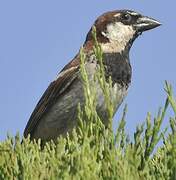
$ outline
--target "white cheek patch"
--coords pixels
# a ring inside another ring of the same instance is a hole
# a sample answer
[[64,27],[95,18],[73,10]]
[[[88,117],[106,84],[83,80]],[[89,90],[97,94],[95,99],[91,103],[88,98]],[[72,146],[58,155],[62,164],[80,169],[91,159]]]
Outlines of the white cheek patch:
[[119,22],[117,23],[111,24],[107,26],[107,33],[105,33],[103,34],[107,36],[105,37],[107,37],[112,41],[117,41],[121,43],[129,41],[132,37],[133,39],[133,36],[135,32],[132,27],[128,25],[124,25],[123,23]]
[[[103,44],[102,45],[103,50],[111,52],[120,52],[125,49],[125,48],[127,44],[133,37],[135,33],[134,28],[133,30],[132,26],[126,25],[120,22],[116,22],[116,23],[109,24],[107,27],[107,32],[102,32],[102,35],[108,38],[110,42]],[[109,46],[109,50],[108,48]]]

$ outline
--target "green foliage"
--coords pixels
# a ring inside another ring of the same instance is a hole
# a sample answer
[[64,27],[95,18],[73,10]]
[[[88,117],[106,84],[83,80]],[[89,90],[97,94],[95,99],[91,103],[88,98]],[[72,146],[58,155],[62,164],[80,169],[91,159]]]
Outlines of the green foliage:
[[[101,49],[96,40],[96,33],[94,28],[95,49],[94,50],[95,55],[99,61],[99,68],[95,78],[99,83],[104,95],[109,116],[110,126],[106,129],[96,111],[96,89],[93,82],[90,82],[87,75],[85,65],[85,58],[84,49],[81,49],[81,68],[82,80],[84,84],[85,101],[85,105],[82,109],[78,106],[78,127],[73,130],[72,134],[68,134],[66,138],[59,137],[57,143],[49,142],[41,149],[41,140],[31,142],[28,138],[23,140],[21,144],[20,136],[12,137],[8,137],[4,142],[0,142],[0,179],[20,179],[24,180],[31,179],[102,179],[122,179],[126,180],[149,179],[176,179],[176,101],[173,96],[172,87],[166,81],[166,89],[167,96],[164,108],[159,110],[158,115],[152,119],[149,112],[144,123],[136,128],[133,139],[128,136],[125,130],[125,116],[128,108],[125,106],[123,114],[118,126],[116,133],[112,133],[112,126],[113,106],[111,101],[109,89],[113,86],[110,78],[107,84],[105,80]],[[161,126],[165,116],[167,107],[170,104],[175,115],[170,118],[169,124],[170,132],[166,129],[161,132]],[[159,146],[157,145],[159,141],[164,142]]]

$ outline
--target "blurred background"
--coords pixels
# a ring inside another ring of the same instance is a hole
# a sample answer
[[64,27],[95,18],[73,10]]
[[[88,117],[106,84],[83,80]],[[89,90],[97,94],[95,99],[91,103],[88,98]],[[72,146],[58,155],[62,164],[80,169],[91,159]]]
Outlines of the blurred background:
[[[164,90],[164,81],[167,80],[175,87],[176,79],[175,77],[176,73],[175,69],[176,65],[175,54],[176,50],[175,45],[176,40],[175,29],[175,22],[176,16],[175,7],[176,3],[173,1],[162,1],[158,0],[152,1],[138,1],[124,0],[122,1],[108,0],[81,1],[83,0],[71,1],[67,0],[61,1],[54,0],[50,1],[42,0],[34,1],[36,0],[25,1],[19,0],[11,1],[13,0],[5,1],[1,0],[0,3],[0,141],[5,140],[8,131],[11,135],[15,135],[17,131],[22,135],[25,126],[36,104],[47,87],[57,74],[75,55],[84,41],[87,33],[96,18],[103,13],[110,10],[121,9],[130,9],[138,11],[145,15],[150,16],[160,21],[163,25],[153,30],[144,33],[134,43],[130,53],[130,57],[133,70],[132,83],[127,97],[114,118],[114,128],[115,130],[122,115],[124,104],[128,104],[128,110],[126,118],[127,124],[126,129],[131,136],[137,125],[143,123],[149,110],[153,116],[156,115],[159,107],[164,105],[166,94]],[[163,124],[163,128],[168,125],[169,116],[172,115],[172,111],[168,109],[167,117]]]

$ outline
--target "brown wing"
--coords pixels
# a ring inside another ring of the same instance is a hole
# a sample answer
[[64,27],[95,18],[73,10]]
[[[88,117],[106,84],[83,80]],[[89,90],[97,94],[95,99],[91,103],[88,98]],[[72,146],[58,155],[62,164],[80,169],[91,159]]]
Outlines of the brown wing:
[[41,119],[44,114],[45,113],[46,113],[53,104],[66,90],[73,82],[77,77],[79,68],[76,63],[75,66],[70,67],[67,69],[63,69],[57,79],[51,83],[43,95],[32,113],[30,118],[24,131],[24,137],[27,137],[28,134],[31,134],[32,137],[33,132],[35,129],[35,128]]

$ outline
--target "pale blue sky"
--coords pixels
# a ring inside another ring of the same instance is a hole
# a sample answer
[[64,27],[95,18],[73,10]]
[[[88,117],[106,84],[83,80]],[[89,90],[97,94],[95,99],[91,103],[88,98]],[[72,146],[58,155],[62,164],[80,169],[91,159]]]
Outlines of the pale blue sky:
[[[175,87],[176,79],[176,65],[175,54],[176,50],[175,46],[176,40],[176,14],[175,9],[176,5],[175,1],[165,1],[157,0],[153,1],[111,0],[103,0],[85,1],[81,0],[73,1],[66,0],[62,1],[57,0],[37,0],[23,1],[1,0],[0,3],[0,94],[0,140],[5,139],[8,130],[13,136],[18,130],[22,134],[25,126],[33,109],[50,82],[54,79],[56,75],[75,55],[84,41],[87,33],[97,16],[109,10],[122,9],[133,9],[145,15],[155,18],[161,22],[163,26],[145,33],[136,40],[130,54],[133,71],[132,83],[127,97],[124,102],[128,104],[127,123],[127,129],[131,134],[135,129],[136,125],[144,121],[148,110],[154,115],[157,111],[159,106],[163,105],[165,97],[165,93],[163,89],[164,84],[164,80],[169,80]],[[117,121],[120,117],[122,113],[122,108],[120,108],[114,119],[114,127],[117,127]],[[164,125],[168,124],[168,119],[165,120]],[[173,114],[169,111],[168,115]]]

